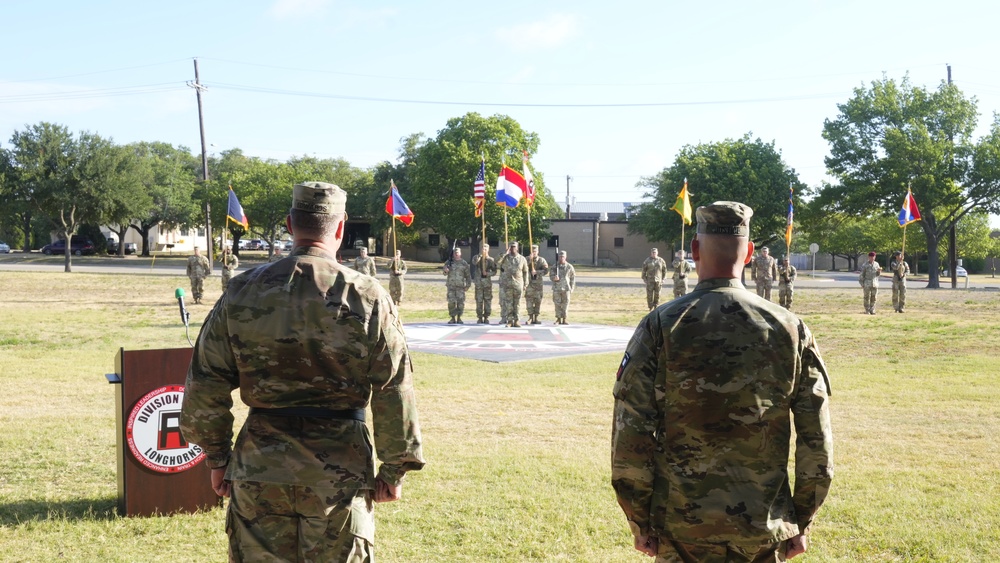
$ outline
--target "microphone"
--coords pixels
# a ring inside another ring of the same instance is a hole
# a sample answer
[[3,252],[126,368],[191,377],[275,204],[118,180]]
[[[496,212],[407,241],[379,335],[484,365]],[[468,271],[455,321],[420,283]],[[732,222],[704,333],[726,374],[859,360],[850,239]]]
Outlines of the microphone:
[[182,322],[186,327],[188,326],[190,314],[186,309],[184,302],[185,291],[181,288],[177,288],[175,291],[175,297],[177,298]]

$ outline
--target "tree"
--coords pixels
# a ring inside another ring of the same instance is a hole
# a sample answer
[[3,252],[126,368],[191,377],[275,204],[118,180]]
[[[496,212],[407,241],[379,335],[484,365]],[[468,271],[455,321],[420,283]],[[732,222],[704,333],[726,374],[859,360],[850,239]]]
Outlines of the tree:
[[909,185],[924,217],[917,224],[924,232],[929,262],[929,288],[939,288],[939,242],[956,223],[971,212],[995,213],[1000,211],[1000,120],[996,120],[989,135],[974,144],[972,136],[977,120],[976,99],[966,99],[956,86],[942,82],[936,91],[913,87],[905,77],[900,83],[885,78],[871,83],[871,88],[857,88],[849,101],[838,105],[839,116],[824,123],[823,135],[832,148],[825,164],[840,183],[830,187],[830,199],[838,201],[844,212],[865,216],[873,212],[891,217],[898,212]]
[[[654,176],[642,179],[638,185],[651,190],[644,195],[653,198],[652,202],[642,204],[629,223],[629,233],[643,233],[649,240],[671,242],[681,240],[681,217],[672,210],[686,178],[694,208],[716,201],[739,201],[753,208],[754,214],[751,224],[751,238],[760,243],[783,239],[786,226],[790,183],[794,189],[795,201],[799,202],[799,194],[806,186],[799,181],[796,172],[784,163],[773,142],[766,143],[748,133],[740,139],[686,146],[682,148],[672,165]],[[694,233],[688,228],[685,238],[689,242]]]
[[285,229],[285,220],[290,208],[293,185],[298,181],[296,171],[291,165],[272,160],[263,160],[256,158],[250,158],[243,169],[233,175],[233,183],[241,187],[240,201],[251,222],[251,228],[260,232],[269,243],[269,254],[273,252],[273,242]]

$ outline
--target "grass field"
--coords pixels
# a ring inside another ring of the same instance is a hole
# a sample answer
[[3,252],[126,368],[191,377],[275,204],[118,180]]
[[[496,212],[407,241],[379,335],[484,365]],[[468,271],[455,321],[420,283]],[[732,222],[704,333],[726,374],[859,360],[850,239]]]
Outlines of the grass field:
[[[796,561],[1000,561],[1000,395],[996,381],[1000,343],[999,292],[911,289],[907,315],[893,315],[884,298],[880,316],[861,316],[861,290],[798,290],[796,308],[816,334],[832,375],[836,470],[832,492],[815,525],[810,553]],[[125,519],[116,516],[114,389],[104,380],[118,350],[186,346],[172,289],[187,286],[186,278],[167,276],[0,272],[0,378],[0,561],[224,561],[226,551],[222,509],[199,514]],[[407,479],[403,501],[378,506],[377,554],[382,562],[520,561],[650,561],[635,551],[609,484],[611,388],[620,353],[498,365],[415,352],[414,366],[428,467]],[[585,289],[574,294],[571,320],[633,327],[645,312],[643,291],[639,289]],[[443,283],[410,283],[402,311],[406,322],[445,320]],[[209,306],[190,305],[192,320],[200,322]],[[218,278],[211,278],[206,302],[218,297]],[[551,321],[551,300],[546,296],[544,320]]]

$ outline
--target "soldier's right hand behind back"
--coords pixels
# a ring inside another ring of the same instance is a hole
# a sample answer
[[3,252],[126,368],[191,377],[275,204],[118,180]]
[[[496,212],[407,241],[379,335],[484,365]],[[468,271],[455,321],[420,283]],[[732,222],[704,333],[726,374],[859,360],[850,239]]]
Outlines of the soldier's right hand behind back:
[[376,478],[376,486],[373,498],[375,502],[392,502],[401,498],[401,485],[395,486],[389,484],[380,478]]

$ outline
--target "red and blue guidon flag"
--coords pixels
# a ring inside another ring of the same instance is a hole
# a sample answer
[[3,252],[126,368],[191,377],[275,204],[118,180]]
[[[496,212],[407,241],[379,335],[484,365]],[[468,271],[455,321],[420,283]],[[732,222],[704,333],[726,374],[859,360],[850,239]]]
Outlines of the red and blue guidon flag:
[[227,220],[231,220],[243,226],[244,230],[249,230],[249,225],[248,220],[238,199],[234,191],[230,185],[229,187],[227,216]]
[[401,197],[393,180],[390,180],[391,188],[391,192],[386,202],[385,210],[387,214],[391,215],[394,219],[398,218],[405,226],[409,227],[414,219],[414,215]]
[[904,227],[910,223],[921,220],[921,216],[919,210],[910,190],[909,188],[903,203],[902,208],[898,216],[898,220],[900,227]]

